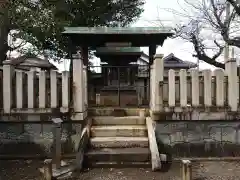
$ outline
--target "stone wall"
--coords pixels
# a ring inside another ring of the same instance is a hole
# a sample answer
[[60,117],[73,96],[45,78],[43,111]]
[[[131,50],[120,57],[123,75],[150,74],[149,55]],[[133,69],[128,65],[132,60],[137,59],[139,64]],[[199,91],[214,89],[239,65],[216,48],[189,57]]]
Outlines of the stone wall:
[[[2,155],[6,154],[23,155],[45,155],[51,156],[53,152],[54,142],[54,129],[52,124],[20,124],[13,123],[9,124],[0,124],[0,154]],[[80,124],[62,124],[62,135],[61,139],[62,143],[62,153],[71,153],[75,151],[74,149],[75,145],[72,137],[77,134],[76,130],[82,127]]]
[[240,156],[240,122],[236,121],[166,121],[158,121],[156,125],[156,136],[158,141],[159,149],[160,153],[166,153],[174,157],[181,157],[185,156],[190,157],[222,156]]

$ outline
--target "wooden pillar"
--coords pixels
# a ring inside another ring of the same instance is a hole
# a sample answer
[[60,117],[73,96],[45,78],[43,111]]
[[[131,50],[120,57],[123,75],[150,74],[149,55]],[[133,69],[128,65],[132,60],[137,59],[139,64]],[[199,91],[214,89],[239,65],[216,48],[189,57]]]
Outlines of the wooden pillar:
[[88,81],[87,83],[88,77],[88,60],[89,62],[88,57],[88,47],[82,47],[81,50],[81,52],[83,60],[83,65],[84,63],[83,70],[83,83],[84,93],[83,91],[84,97],[84,109],[85,113],[87,111],[88,103]]
[[154,45],[150,45],[149,48],[149,84],[148,82],[149,86],[149,101],[150,109],[152,109],[153,105],[153,96],[152,92],[153,88],[152,90],[153,80],[153,75],[154,71],[153,70],[153,66],[154,56],[156,52],[156,46]]

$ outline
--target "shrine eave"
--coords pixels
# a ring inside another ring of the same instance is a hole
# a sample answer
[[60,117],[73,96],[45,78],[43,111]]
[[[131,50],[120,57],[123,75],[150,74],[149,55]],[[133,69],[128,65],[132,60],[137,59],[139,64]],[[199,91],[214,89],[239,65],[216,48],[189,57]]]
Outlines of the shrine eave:
[[97,48],[96,49],[96,53],[94,53],[98,56],[102,56],[117,55],[134,56],[138,56],[142,55],[143,52],[141,51],[140,47],[99,47]]
[[106,53],[100,52],[95,52],[95,55],[98,57],[113,56],[141,56],[143,52],[127,52],[129,53],[123,52],[110,52]]
[[140,27],[127,27],[123,28],[117,27],[66,27],[64,33],[63,31],[63,35],[68,36],[69,36],[73,44],[77,46],[83,45],[91,47],[97,47],[104,46],[106,42],[107,43],[112,42],[130,42],[132,47],[133,46],[139,46],[162,45],[165,39],[173,35],[173,33],[170,28],[147,27],[142,28]]

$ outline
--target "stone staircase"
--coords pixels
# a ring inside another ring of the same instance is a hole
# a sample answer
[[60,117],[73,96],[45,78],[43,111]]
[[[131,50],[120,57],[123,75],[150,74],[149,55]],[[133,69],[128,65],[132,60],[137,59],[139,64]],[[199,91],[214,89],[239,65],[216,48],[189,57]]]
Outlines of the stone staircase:
[[151,154],[149,149],[148,134],[146,124],[146,119],[139,116],[122,116],[118,117],[114,116],[94,116],[91,131],[90,146],[89,151],[85,154],[84,163],[87,167],[101,168],[108,167],[151,167]]

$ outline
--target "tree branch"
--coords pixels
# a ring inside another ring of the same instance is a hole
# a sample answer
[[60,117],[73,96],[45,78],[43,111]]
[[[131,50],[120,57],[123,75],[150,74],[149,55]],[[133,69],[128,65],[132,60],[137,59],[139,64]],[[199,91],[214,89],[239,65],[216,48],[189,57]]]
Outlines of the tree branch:
[[222,53],[224,48],[220,46],[216,41],[215,43],[218,47],[219,45],[219,51],[211,58],[207,55],[206,54],[204,51],[204,45],[200,43],[196,35],[195,34],[191,34],[191,42],[193,43],[194,49],[196,53],[196,54],[192,56],[195,57],[199,59],[204,61],[205,62],[214,66],[217,67],[224,69],[225,69],[225,65],[221,63],[216,61],[216,60],[221,54]]
[[240,16],[240,5],[236,2],[238,1],[232,0],[227,0],[233,7],[238,15]]

